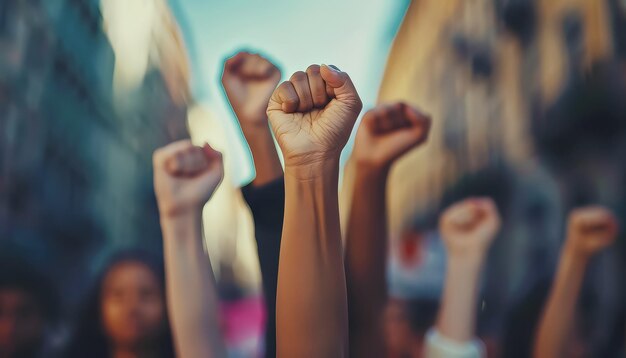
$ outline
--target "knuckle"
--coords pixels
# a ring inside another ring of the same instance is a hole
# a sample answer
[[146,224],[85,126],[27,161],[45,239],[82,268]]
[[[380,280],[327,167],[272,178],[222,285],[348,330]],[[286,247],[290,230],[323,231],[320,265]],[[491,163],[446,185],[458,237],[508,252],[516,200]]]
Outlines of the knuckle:
[[320,66],[315,64],[313,64],[307,67],[306,71],[309,74],[319,74],[320,72]]
[[299,82],[307,79],[307,75],[305,72],[301,71],[296,71],[291,77],[291,81]]

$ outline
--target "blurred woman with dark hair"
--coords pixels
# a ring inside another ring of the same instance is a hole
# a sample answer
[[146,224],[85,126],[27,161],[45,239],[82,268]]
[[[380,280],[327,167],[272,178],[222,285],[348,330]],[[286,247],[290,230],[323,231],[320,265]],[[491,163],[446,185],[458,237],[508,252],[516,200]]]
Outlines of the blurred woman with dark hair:
[[162,261],[145,252],[137,251],[125,251],[115,255],[110,259],[101,272],[79,318],[66,357],[118,358],[175,357],[166,309],[164,282],[164,273]]

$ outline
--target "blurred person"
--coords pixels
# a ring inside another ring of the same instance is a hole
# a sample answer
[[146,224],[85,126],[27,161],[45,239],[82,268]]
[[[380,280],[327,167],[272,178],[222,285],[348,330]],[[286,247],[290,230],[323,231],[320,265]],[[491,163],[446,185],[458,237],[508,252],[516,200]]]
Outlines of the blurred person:
[[202,210],[205,204],[211,197],[222,180],[224,173],[222,155],[206,144],[202,147],[194,146],[190,140],[180,140],[155,151],[153,158],[154,166],[154,186],[158,204],[164,244],[166,275],[167,308],[171,318],[174,340],[177,356],[182,357],[225,357],[225,350],[220,331],[218,308],[218,297],[213,274],[208,255],[204,252],[202,234]]
[[163,262],[144,251],[124,251],[116,254],[106,264],[98,277],[74,328],[74,333],[65,356],[72,358],[112,358],[175,357],[166,309]]
[[362,103],[348,74],[333,66],[310,65],[305,72],[300,71],[293,74],[288,81],[282,83],[272,94],[267,111],[271,126],[283,154],[285,165],[285,211],[278,276],[277,305],[277,356],[288,357],[342,357],[348,355],[348,314],[343,252],[339,220],[338,193],[339,161],[341,151],[347,142],[355,122],[362,108]]
[[256,241],[262,279],[267,316],[265,331],[265,357],[276,357],[276,298],[279,256],[284,214],[284,188],[283,171],[269,125],[266,111],[269,100],[281,77],[281,73],[277,66],[261,55],[244,52],[240,52],[225,61],[222,79],[222,83],[228,100],[240,124],[241,128],[252,154],[256,175],[250,184],[242,188],[242,193],[253,215]]
[[534,357],[538,358],[575,357],[587,357],[591,353],[581,329],[585,326],[581,320],[577,304],[587,267],[591,258],[614,242],[618,233],[618,223],[612,212],[605,208],[596,206],[574,209],[570,214],[567,227],[567,238],[561,251],[561,255],[555,279],[544,311],[537,332],[534,348]]
[[386,266],[387,250],[386,199],[386,185],[389,172],[393,163],[407,152],[424,142],[427,138],[430,126],[430,119],[416,109],[400,102],[387,105],[378,106],[365,114],[357,132],[353,156],[357,171],[352,199],[352,207],[347,231],[346,264],[346,274],[350,323],[350,347],[351,355],[357,357],[382,357],[385,353],[385,336],[383,332],[383,317],[387,300]]
[[48,356],[52,354],[50,343],[51,329],[57,316],[58,306],[56,293],[51,283],[43,274],[21,264],[8,263],[9,260],[2,260],[0,267],[0,358],[30,358]]
[[489,249],[500,228],[500,217],[494,201],[488,198],[469,198],[453,205],[444,211],[439,220],[439,230],[447,252],[447,268],[441,305],[435,327],[427,334],[425,348],[425,357],[486,357],[485,347],[476,337],[476,321],[481,272]]

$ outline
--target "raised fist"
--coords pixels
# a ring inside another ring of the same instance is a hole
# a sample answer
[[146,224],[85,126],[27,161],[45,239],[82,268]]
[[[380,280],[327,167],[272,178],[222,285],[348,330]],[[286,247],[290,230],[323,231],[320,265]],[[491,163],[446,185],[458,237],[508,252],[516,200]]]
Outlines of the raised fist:
[[378,106],[365,114],[357,132],[353,155],[358,163],[377,168],[384,168],[389,166],[398,158],[427,139],[431,122],[430,118],[408,105],[400,102],[394,104]]
[[321,163],[326,160],[338,158],[349,137],[357,117],[362,108],[362,104],[358,94],[349,76],[335,67],[312,65],[304,72],[297,72],[292,75],[289,81],[283,82],[272,94],[267,111],[270,122],[276,138],[283,153],[286,167],[292,166],[297,167]]
[[222,84],[229,101],[241,125],[250,125],[254,126],[259,125],[267,126],[267,116],[266,112],[269,100],[272,94],[280,80],[281,74],[278,68],[271,62],[257,54],[253,54],[245,52],[239,52],[234,56],[225,61],[222,77]]
[[445,246],[449,254],[485,254],[496,235],[500,227],[500,217],[496,206],[492,199],[486,198],[470,198],[455,204],[446,210],[441,216],[439,224],[439,229]]
[[202,147],[195,146],[188,140],[182,140],[170,144],[155,151],[153,156],[154,174],[154,184],[160,215],[169,217],[199,212],[212,195],[223,178],[223,165],[221,153],[214,150],[207,144]]
[[618,225],[615,216],[608,210],[602,207],[592,206],[573,210],[570,214],[568,222],[567,234],[566,249],[578,256],[589,257],[610,245],[616,238],[618,231]]

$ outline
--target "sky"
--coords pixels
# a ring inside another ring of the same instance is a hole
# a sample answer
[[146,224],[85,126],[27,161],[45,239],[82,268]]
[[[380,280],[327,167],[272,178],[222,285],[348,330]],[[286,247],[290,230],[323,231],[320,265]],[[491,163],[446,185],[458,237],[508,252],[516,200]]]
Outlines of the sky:
[[[276,63],[281,69],[285,80],[295,71],[302,70],[314,63],[334,64],[350,74],[362,98],[365,110],[371,108],[375,103],[388,52],[409,0],[322,0],[314,1],[278,0],[168,0],[169,4],[181,28],[191,63],[192,73],[192,92],[198,104],[205,106],[223,129],[228,154],[226,158],[233,174],[231,178],[234,184],[246,184],[254,175],[247,148],[219,83],[223,60],[242,49],[261,53]],[[202,131],[212,130],[210,124],[195,129]],[[346,152],[350,151],[350,142]]]

